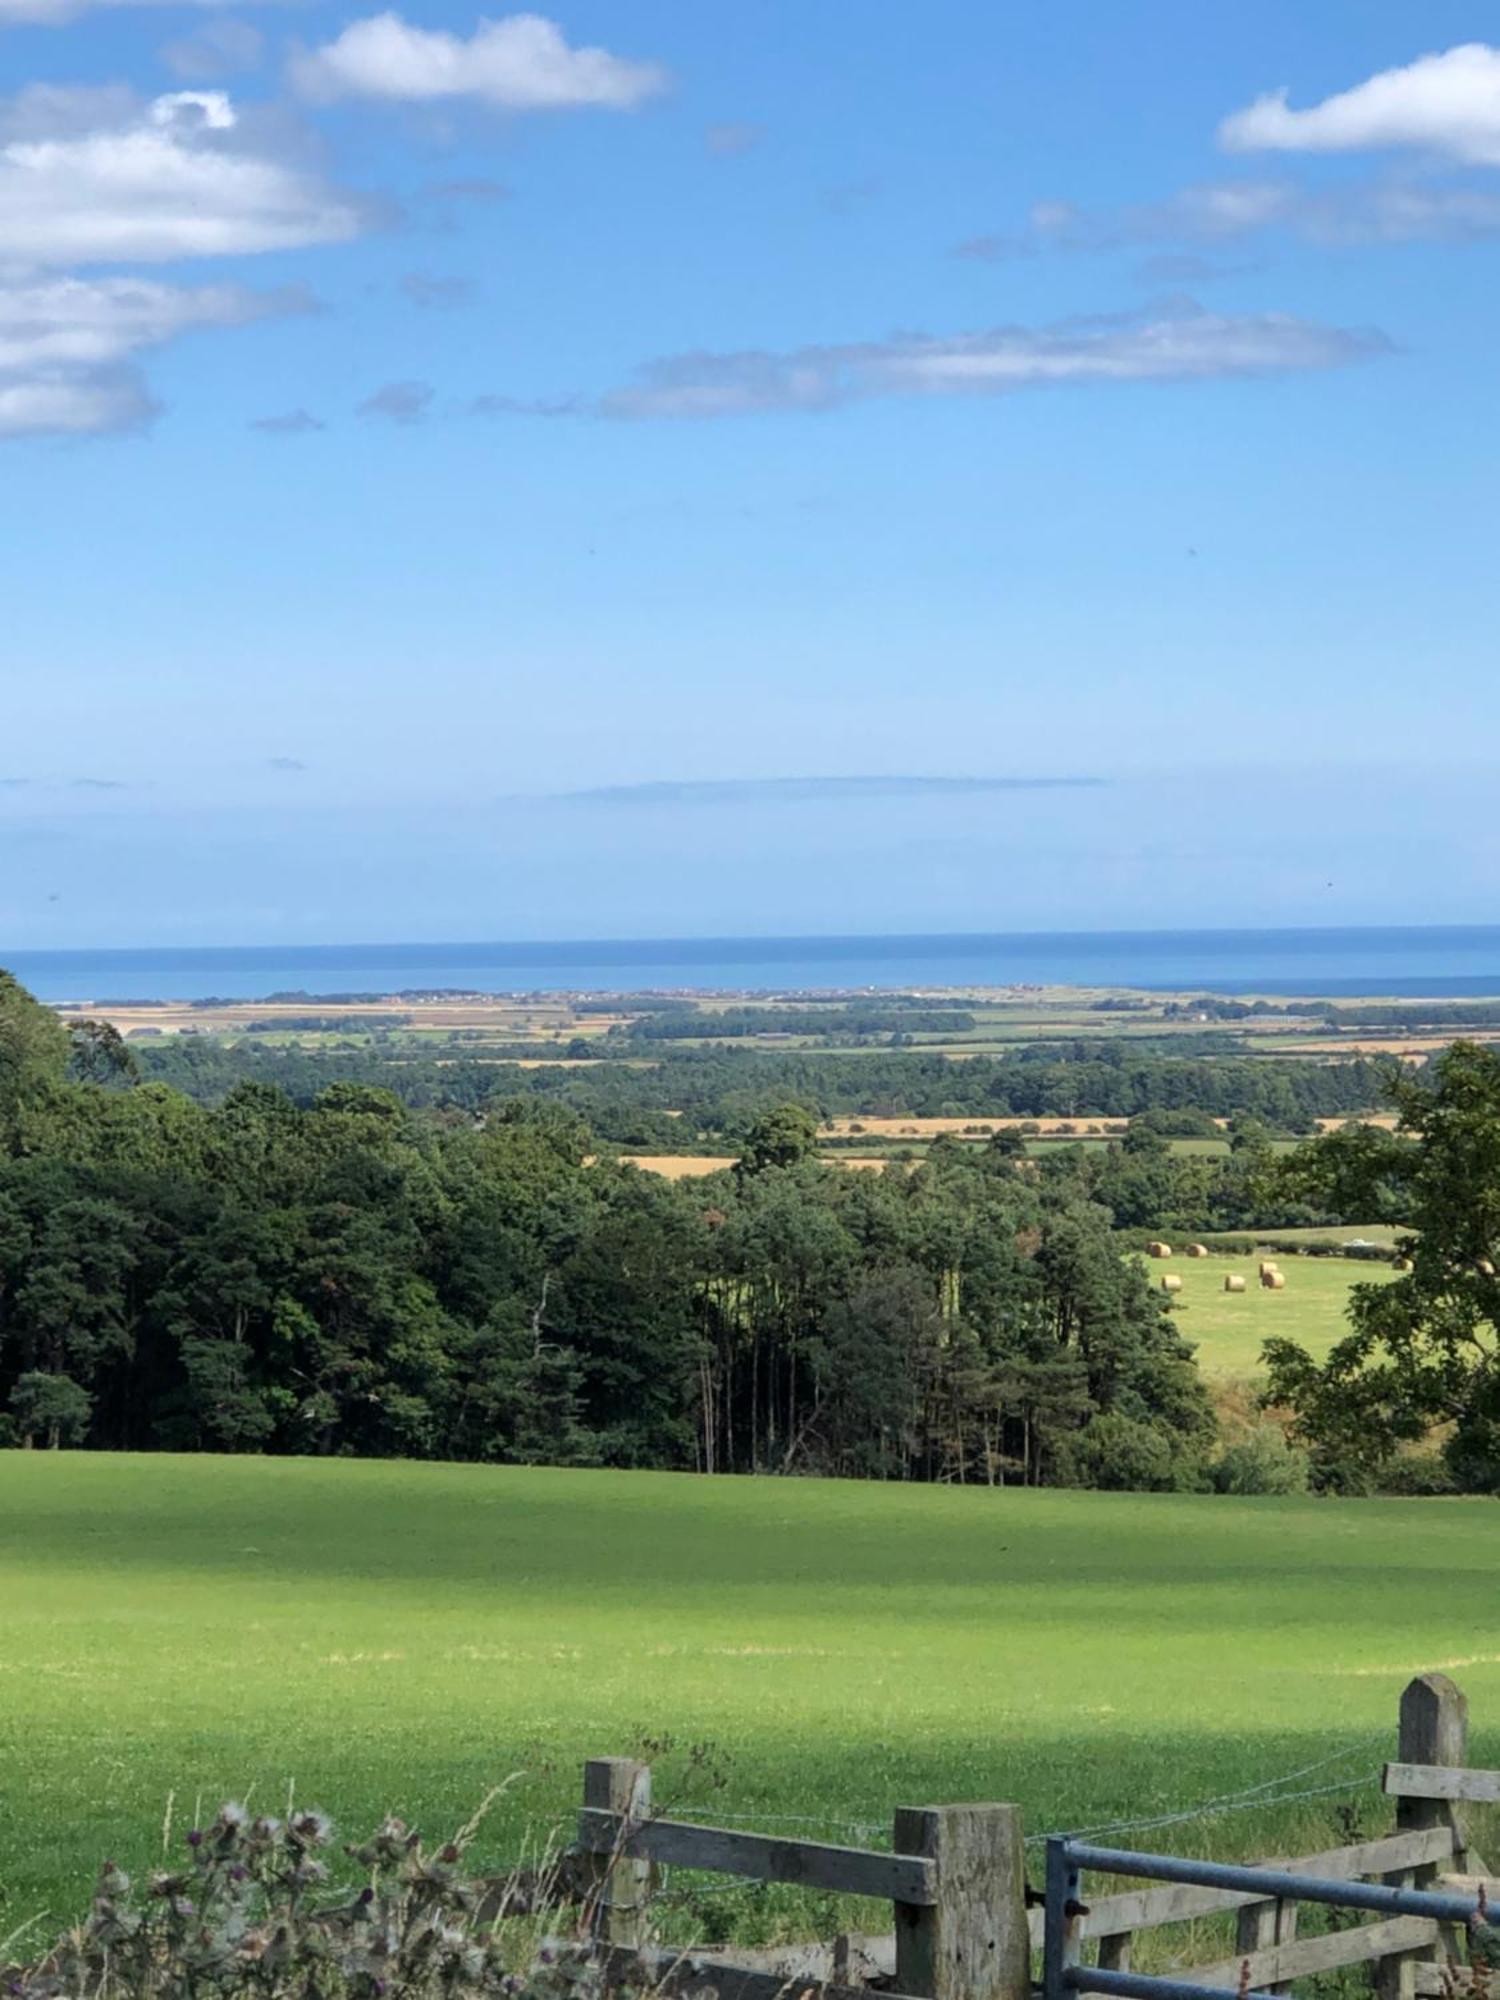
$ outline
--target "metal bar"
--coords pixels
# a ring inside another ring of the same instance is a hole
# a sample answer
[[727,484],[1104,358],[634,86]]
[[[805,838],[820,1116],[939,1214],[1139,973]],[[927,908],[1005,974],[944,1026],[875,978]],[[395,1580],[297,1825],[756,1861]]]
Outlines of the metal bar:
[[1107,1971],[1079,1966],[1067,1973],[1066,1984],[1072,1992],[1118,1996],[1118,2000],[1273,2000],[1273,1996],[1252,1991],[1241,1997],[1237,1988],[1197,1984],[1177,1979],[1117,1971]]
[[1043,2000],[1067,2000],[1074,1973],[1079,1969],[1080,1947],[1079,1869],[1070,1856],[1068,1841],[1053,1837],[1046,1842],[1045,1909],[1043,1948]]
[[1268,1899],[1277,1897],[1373,1911],[1388,1915],[1414,1915],[1466,1925],[1477,1909],[1477,1898],[1392,1886],[1298,1875],[1284,1870],[1231,1865],[1152,1854],[1095,1847],[1079,1842],[1066,1842],[1067,1857],[1075,1869],[1252,1892]]

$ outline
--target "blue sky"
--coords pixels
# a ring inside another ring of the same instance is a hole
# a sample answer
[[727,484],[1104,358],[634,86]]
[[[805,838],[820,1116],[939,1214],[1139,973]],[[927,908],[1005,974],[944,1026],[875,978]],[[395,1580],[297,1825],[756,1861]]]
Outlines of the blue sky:
[[286,0],[232,6],[0,0],[0,946],[1487,920],[1499,856],[1490,725],[1497,605],[1500,31],[1487,5],[1275,0],[1233,9],[1176,1],[819,6],[773,0],[597,0],[524,17],[429,0],[398,10]]

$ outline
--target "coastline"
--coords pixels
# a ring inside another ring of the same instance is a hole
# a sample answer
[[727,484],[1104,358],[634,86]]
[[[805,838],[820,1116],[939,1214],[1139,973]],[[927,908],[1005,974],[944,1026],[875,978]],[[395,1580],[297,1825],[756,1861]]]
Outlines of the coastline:
[[902,991],[986,995],[1038,990],[1184,992],[1245,996],[1473,997],[1500,993],[1500,925],[1476,926],[895,935],[856,937],[752,937],[156,948],[87,950],[0,949],[0,963],[51,1004],[83,1006],[142,1002],[262,1001],[281,995],[300,1000],[549,995],[826,996]]

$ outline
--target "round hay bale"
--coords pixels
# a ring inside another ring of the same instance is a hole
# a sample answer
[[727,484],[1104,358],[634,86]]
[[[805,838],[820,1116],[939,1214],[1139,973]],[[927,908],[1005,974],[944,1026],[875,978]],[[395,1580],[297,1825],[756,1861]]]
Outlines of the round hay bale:
[[1277,1270],[1262,1270],[1260,1281],[1262,1288],[1276,1290],[1284,1289],[1286,1281],[1284,1275]]
[[1210,1254],[1207,1246],[1200,1243],[1194,1243],[1187,1247],[1186,1253],[1188,1257],[1196,1259],[1207,1258]]
[[1409,1258],[1399,1257],[1393,1260],[1392,1269],[1398,1273],[1409,1273],[1413,1268],[1412,1262]]
[[1176,1294],[1182,1290],[1183,1282],[1180,1277],[1173,1275],[1166,1275],[1160,1281],[1162,1291],[1169,1294]]
[[1148,1244],[1148,1254],[1155,1258],[1164,1259],[1172,1257],[1173,1253],[1171,1245],[1163,1241],[1158,1241]]
[[1223,1288],[1226,1293],[1244,1294],[1247,1289],[1247,1282],[1244,1276],[1231,1274],[1224,1278]]
[[1276,1260],[1261,1260],[1259,1267],[1259,1274],[1263,1280],[1269,1274],[1277,1272],[1278,1266]]

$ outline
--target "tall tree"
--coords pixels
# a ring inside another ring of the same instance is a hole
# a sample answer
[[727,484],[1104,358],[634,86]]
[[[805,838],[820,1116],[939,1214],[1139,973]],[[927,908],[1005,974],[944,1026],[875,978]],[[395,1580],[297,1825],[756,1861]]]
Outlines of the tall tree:
[[1395,1134],[1371,1127],[1337,1133],[1302,1150],[1285,1170],[1287,1181],[1347,1214],[1405,1224],[1401,1248],[1410,1267],[1387,1283],[1355,1286],[1348,1311],[1352,1329],[1321,1364],[1299,1345],[1283,1338],[1266,1343],[1271,1397],[1296,1409],[1298,1429],[1315,1453],[1315,1474],[1326,1484],[1358,1485],[1379,1474],[1398,1452],[1445,1427],[1443,1452],[1456,1484],[1469,1491],[1500,1492],[1500,1054],[1460,1041],[1436,1060],[1429,1077],[1393,1076],[1389,1090],[1399,1118]]

